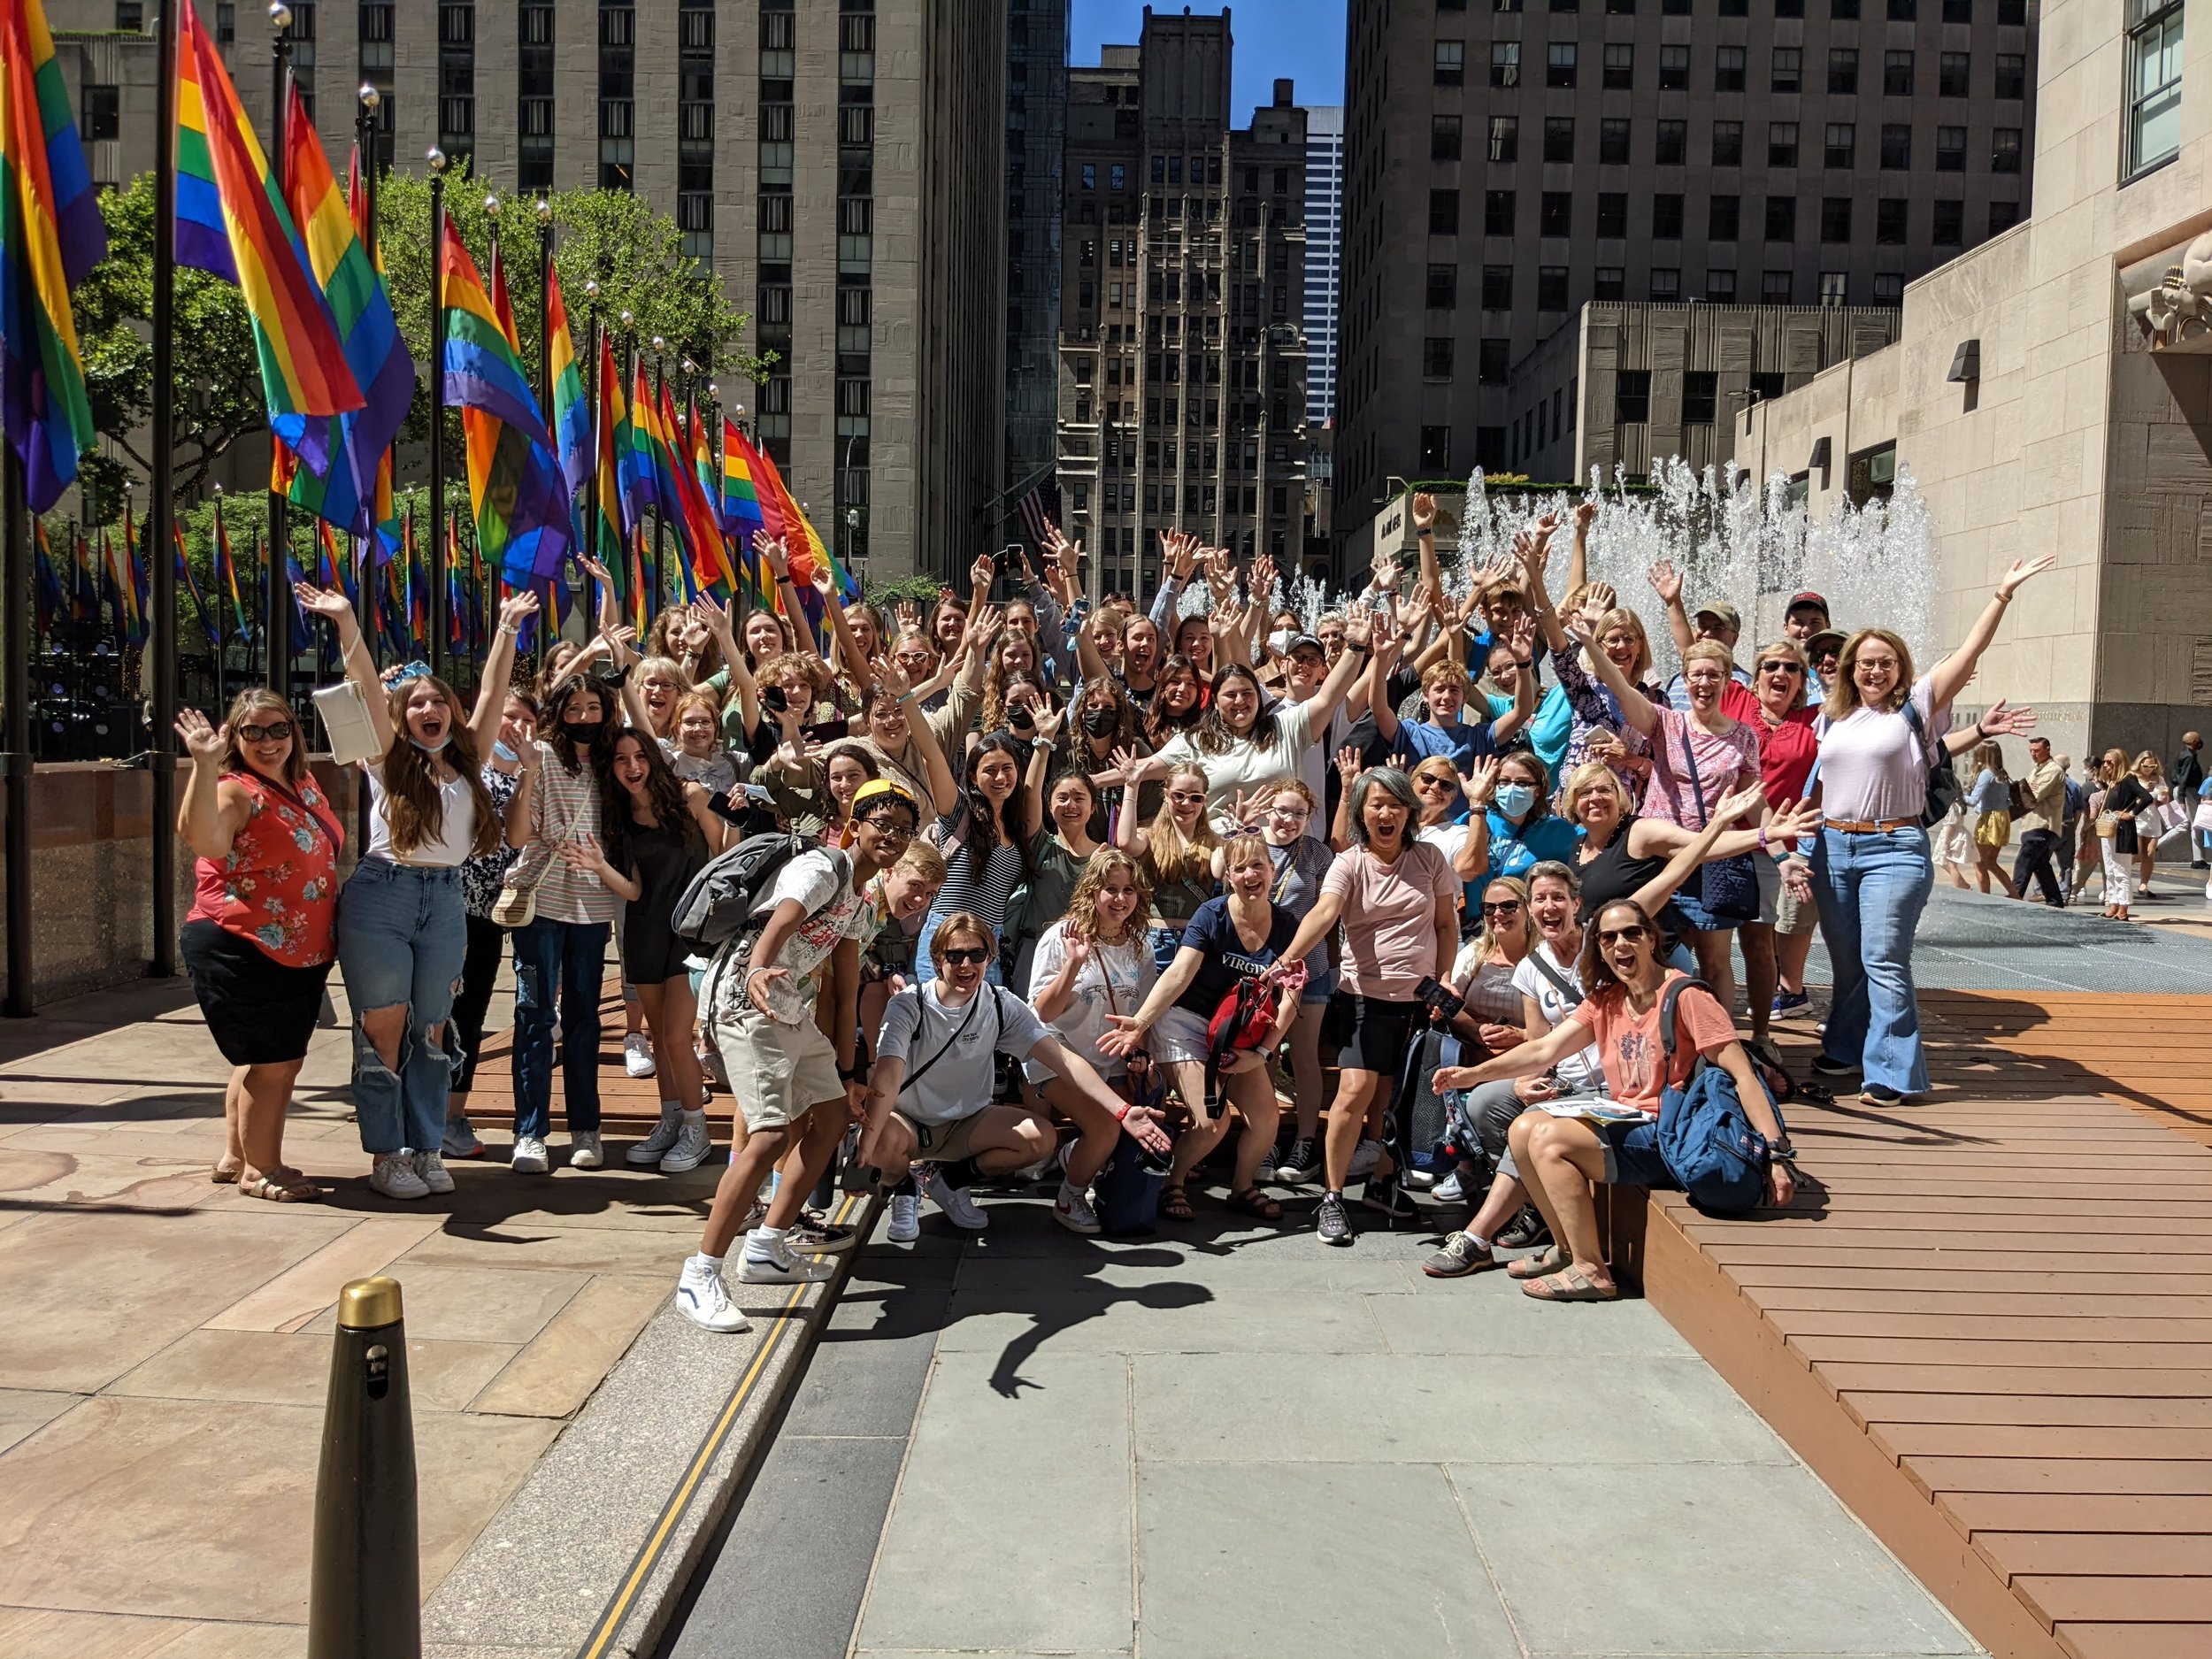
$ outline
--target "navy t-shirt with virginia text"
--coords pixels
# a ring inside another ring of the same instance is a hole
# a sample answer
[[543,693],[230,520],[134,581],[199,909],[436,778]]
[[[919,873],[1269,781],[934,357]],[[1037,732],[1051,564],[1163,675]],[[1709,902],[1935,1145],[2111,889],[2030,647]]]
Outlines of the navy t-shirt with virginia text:
[[1247,949],[1229,912],[1230,899],[1225,895],[1211,899],[1200,907],[1185,928],[1180,945],[1201,952],[1202,963],[1195,978],[1177,1000],[1176,1006],[1209,1020],[1227,995],[1241,979],[1256,977],[1271,967],[1295,937],[1299,919],[1283,906],[1270,905],[1271,918],[1268,939],[1257,952]]

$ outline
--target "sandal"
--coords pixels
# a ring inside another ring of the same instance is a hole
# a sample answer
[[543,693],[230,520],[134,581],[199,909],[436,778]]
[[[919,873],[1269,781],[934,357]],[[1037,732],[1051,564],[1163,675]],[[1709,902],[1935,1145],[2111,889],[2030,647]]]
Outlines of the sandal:
[[1523,1294],[1533,1299],[1558,1302],[1597,1302],[1617,1301],[1621,1294],[1617,1286],[1600,1286],[1578,1268],[1569,1266],[1561,1271],[1524,1283]]
[[306,1202],[319,1196],[319,1189],[303,1179],[295,1181],[283,1180],[265,1172],[248,1179],[242,1177],[237,1183],[238,1190],[242,1196],[278,1202]]
[[1283,1213],[1281,1205],[1254,1187],[1228,1194],[1225,1202],[1229,1209],[1264,1220],[1272,1221],[1279,1220]]
[[1571,1256],[1563,1247],[1555,1245],[1539,1256],[1513,1262],[1508,1267],[1509,1275],[1515,1279],[1530,1280],[1559,1271],[1571,1265]]
[[219,1162],[211,1169],[211,1181],[216,1185],[235,1185],[243,1172],[244,1166],[241,1164],[227,1168]]
[[1190,1203],[1184,1185],[1177,1184],[1164,1187],[1158,1204],[1159,1214],[1171,1220],[1187,1221],[1194,1219],[1194,1211]]

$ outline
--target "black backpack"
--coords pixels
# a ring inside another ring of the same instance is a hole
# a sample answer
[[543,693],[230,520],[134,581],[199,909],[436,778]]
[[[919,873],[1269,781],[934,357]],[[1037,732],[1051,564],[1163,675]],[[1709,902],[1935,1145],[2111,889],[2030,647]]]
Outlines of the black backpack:
[[750,836],[709,862],[690,881],[671,911],[671,926],[678,938],[696,955],[709,955],[743,932],[759,895],[767,891],[778,872],[795,856],[821,845],[809,838],[779,832]]

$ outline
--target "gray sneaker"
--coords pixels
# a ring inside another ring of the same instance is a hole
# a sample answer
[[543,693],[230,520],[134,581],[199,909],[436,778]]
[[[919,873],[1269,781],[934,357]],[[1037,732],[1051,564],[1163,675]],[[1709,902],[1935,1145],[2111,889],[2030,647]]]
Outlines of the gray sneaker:
[[1338,1194],[1324,1194],[1317,1213],[1317,1233],[1321,1240],[1329,1245],[1349,1246],[1354,1242],[1355,1236],[1341,1195]]
[[412,1159],[413,1171],[429,1194],[435,1195],[450,1194],[456,1190],[456,1183],[444,1166],[441,1154],[435,1151],[416,1152]]
[[1423,1271],[1427,1276],[1438,1278],[1455,1278],[1468,1275],[1494,1264],[1494,1259],[1488,1247],[1478,1244],[1464,1230],[1452,1233],[1443,1246],[1423,1264]]
[[633,1165],[641,1166],[657,1164],[677,1145],[681,1133],[683,1111],[680,1105],[664,1104],[661,1117],[655,1129],[646,1140],[629,1148],[625,1154],[626,1162]]
[[680,1173],[695,1169],[706,1161],[712,1150],[712,1142],[704,1110],[683,1112],[680,1134],[672,1148],[660,1160],[659,1168],[664,1173]]

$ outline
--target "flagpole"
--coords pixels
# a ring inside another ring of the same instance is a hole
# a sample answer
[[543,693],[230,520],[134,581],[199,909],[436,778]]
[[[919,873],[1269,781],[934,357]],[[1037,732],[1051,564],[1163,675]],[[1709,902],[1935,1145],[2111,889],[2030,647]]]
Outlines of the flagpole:
[[[549,437],[552,440],[557,465],[559,462],[558,438],[553,433],[554,404],[550,363],[550,303],[553,262],[552,204],[541,196],[534,206],[539,234],[540,318],[540,406],[545,416]],[[536,659],[541,669],[558,622],[556,573],[545,577],[544,612],[535,631]],[[572,537],[574,534],[575,503],[572,491],[567,497]]]
[[[598,282],[592,277],[584,285],[588,346],[585,368],[588,403],[588,418],[591,438],[592,473],[587,488],[584,522],[590,528],[581,540],[595,558],[598,556],[597,543],[599,470],[600,449],[604,438],[601,426],[603,413],[600,399],[605,395],[600,373],[601,336],[597,309]],[[585,626],[587,634],[595,626],[598,614],[597,580],[587,572],[583,586]]]
[[223,556],[226,536],[222,518],[222,487],[219,481],[214,486],[214,556],[211,562],[211,575],[219,588],[215,608],[215,655],[212,702],[217,710],[227,710],[226,678],[228,614],[227,610],[231,583],[234,579],[234,560],[227,560]]
[[446,408],[443,368],[446,316],[443,259],[446,219],[444,196],[447,157],[434,146],[426,153],[431,176],[432,253],[431,426],[429,464],[429,491],[434,518],[427,565],[429,589],[426,611],[430,637],[426,642],[433,671],[442,672],[444,616],[444,549],[441,533],[446,511],[442,434]]
[[31,865],[31,800],[29,616],[26,603],[30,595],[26,474],[12,444],[6,449],[4,534],[0,533],[0,585],[4,585],[4,682],[6,770],[5,882],[6,889],[5,949],[7,979],[4,1011],[8,1018],[30,1018],[34,1011]]
[[[664,554],[664,534],[668,503],[661,502],[656,505],[652,575],[653,589],[652,601],[647,613],[648,624],[665,603],[666,595]],[[654,394],[657,410],[665,381],[665,371],[663,355],[665,344],[664,337],[657,334],[651,340],[654,355],[655,381]],[[664,442],[672,438],[672,434],[664,434]]]
[[[284,492],[272,487],[268,500],[268,560],[265,624],[268,687],[288,707],[292,704],[294,643],[290,613],[291,601],[280,562],[290,547]],[[289,49],[290,9],[280,1],[268,11],[273,31],[273,96],[267,157],[273,194],[283,200],[287,150],[283,139],[290,67]],[[162,22],[165,33],[176,9],[173,3],[164,7]],[[275,437],[272,435],[272,479],[275,476]]]
[[173,481],[171,461],[174,445],[173,293],[176,191],[176,93],[177,4],[172,0],[158,10],[155,234],[153,249],[151,452],[150,517],[151,617],[148,618],[151,713],[151,750],[152,954],[149,977],[166,979],[176,973],[175,787],[178,656]]

